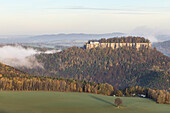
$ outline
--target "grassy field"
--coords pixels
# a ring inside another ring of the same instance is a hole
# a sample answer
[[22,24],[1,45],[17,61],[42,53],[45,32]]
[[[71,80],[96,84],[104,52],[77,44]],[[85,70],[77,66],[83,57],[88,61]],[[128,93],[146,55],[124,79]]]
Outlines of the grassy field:
[[163,105],[157,104],[151,100],[142,98],[134,97],[135,98],[129,97],[124,97],[122,98],[123,102],[123,106],[119,109],[114,106],[113,102],[116,97],[112,97],[100,95],[91,94],[83,93],[74,93],[54,92],[23,92],[1,91],[0,94],[0,113],[170,113],[170,105]]

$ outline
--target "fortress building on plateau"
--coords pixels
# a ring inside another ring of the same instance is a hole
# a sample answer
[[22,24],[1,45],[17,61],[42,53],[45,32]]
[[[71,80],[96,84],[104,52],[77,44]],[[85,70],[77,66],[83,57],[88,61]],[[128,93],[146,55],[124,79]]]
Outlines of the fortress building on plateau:
[[103,48],[110,47],[114,49],[115,49],[126,46],[129,47],[137,48],[138,49],[142,47],[149,48],[151,48],[152,45],[151,44],[149,41],[149,40],[143,38],[135,37],[124,37],[122,38],[112,38],[105,40],[107,39],[95,40],[91,40],[86,43],[85,46],[86,49],[90,49],[100,47],[98,48]]

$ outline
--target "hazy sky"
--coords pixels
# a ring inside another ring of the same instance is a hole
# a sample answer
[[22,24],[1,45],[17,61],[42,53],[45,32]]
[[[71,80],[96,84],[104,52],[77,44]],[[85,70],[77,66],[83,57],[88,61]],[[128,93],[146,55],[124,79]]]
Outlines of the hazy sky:
[[170,31],[170,0],[0,0],[0,35],[17,35],[40,34],[63,33],[100,33],[119,32],[123,32],[127,33],[139,28],[148,28],[163,31]]

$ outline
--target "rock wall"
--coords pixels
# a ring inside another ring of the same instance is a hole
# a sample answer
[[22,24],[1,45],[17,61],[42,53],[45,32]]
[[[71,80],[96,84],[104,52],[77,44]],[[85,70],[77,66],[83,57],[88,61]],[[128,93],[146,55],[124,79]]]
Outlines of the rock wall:
[[85,49],[89,49],[98,47],[103,48],[110,47],[114,49],[121,47],[127,46],[130,47],[134,47],[138,49],[141,47],[151,48],[151,43],[104,43],[90,44],[86,43],[85,47],[87,48]]

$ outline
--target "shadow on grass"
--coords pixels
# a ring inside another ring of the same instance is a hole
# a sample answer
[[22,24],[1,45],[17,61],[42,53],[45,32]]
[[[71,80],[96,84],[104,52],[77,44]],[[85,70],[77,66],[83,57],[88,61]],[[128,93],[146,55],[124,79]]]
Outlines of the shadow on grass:
[[2,110],[0,110],[0,113],[8,113]]
[[98,97],[90,95],[92,96],[89,97],[93,97],[92,98],[97,100],[111,105],[116,107],[116,105],[108,101]]

